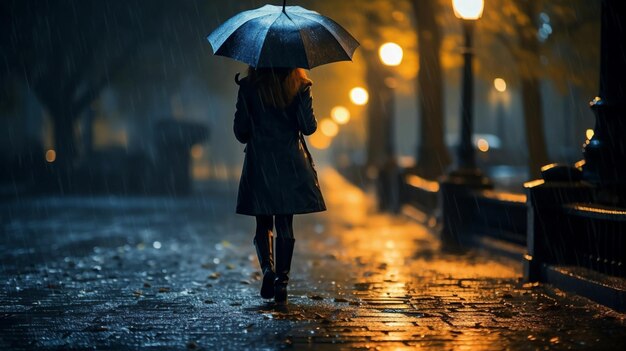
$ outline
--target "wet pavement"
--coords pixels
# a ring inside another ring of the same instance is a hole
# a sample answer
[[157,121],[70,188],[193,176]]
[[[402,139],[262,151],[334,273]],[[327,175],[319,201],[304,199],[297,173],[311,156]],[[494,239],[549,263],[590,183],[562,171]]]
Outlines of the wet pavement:
[[370,198],[329,169],[320,174],[329,212],[295,217],[296,247],[290,287],[290,304],[283,308],[258,297],[260,278],[252,244],[254,220],[233,214],[236,186],[234,182],[208,184],[200,194],[186,199],[101,197],[92,199],[48,197],[1,203],[0,272],[0,350],[108,349],[229,349],[402,350],[417,349],[450,350],[621,349],[626,342],[625,316],[581,298],[541,285],[521,282],[521,263],[474,250],[458,256],[441,252],[437,241],[424,227],[405,218],[376,214]]

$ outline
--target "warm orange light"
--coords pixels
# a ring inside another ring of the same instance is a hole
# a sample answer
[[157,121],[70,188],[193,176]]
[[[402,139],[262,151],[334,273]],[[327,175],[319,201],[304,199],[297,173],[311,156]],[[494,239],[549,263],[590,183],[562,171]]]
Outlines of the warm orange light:
[[430,180],[414,175],[407,175],[406,180],[407,184],[417,188],[425,190],[429,192],[439,192],[439,182]]
[[484,8],[484,0],[452,0],[453,8],[455,16],[462,19],[467,20],[475,20],[479,19],[482,15]]
[[331,118],[338,124],[346,124],[350,119],[350,113],[348,109],[342,106],[335,106],[331,111]]
[[587,129],[585,134],[587,139],[588,140],[592,139],[594,135],[595,134],[593,129]]
[[502,92],[506,91],[507,87],[506,81],[504,79],[500,78],[496,78],[495,80],[494,78],[494,86],[497,91]]
[[327,149],[330,145],[332,141],[332,139],[322,133],[315,133],[309,137],[308,140],[311,145],[312,146],[317,149],[324,150],[322,149]]
[[320,123],[320,127],[322,134],[323,134],[328,137],[333,137],[337,135],[339,130],[338,125],[330,119],[326,118],[327,119],[323,119]]
[[47,162],[52,163],[56,160],[56,151],[51,149],[46,151],[45,157]]
[[361,87],[356,87],[350,90],[350,98],[352,102],[356,105],[366,105],[369,99],[369,95],[367,90]]
[[198,144],[194,145],[193,145],[190,152],[193,159],[199,159],[202,157],[203,153],[203,149],[202,145]]
[[485,197],[495,199],[499,201],[506,202],[515,202],[520,204],[524,204],[527,200],[527,196],[524,194],[514,193],[510,193],[502,191],[496,191],[486,190],[480,194],[485,194]]
[[478,149],[482,152],[486,152],[490,149],[488,141],[485,139],[481,138],[477,140],[477,145]]
[[382,45],[379,49],[379,56],[383,64],[390,66],[398,66],[402,62],[403,56],[403,50],[397,43],[389,42]]

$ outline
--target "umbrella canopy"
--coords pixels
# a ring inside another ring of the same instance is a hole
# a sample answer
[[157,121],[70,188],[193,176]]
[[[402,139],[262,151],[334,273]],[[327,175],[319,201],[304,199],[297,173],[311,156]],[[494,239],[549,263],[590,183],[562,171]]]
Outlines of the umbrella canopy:
[[242,12],[229,19],[207,36],[215,55],[225,56],[248,64],[254,67],[296,67],[309,69],[326,63],[351,60],[354,52],[359,44],[344,28],[329,18],[299,6],[286,6],[281,6],[266,5],[257,9]]

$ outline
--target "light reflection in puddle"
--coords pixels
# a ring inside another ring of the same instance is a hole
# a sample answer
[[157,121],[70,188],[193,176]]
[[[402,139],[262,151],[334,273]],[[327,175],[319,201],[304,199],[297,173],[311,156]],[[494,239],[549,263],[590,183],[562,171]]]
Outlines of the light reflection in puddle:
[[[325,230],[323,236],[333,238],[331,261],[319,258],[315,253],[326,253],[329,248],[326,240],[301,240],[300,245],[305,246],[315,264],[311,265],[311,274],[324,280],[341,282],[342,288],[336,288],[338,294],[361,303],[347,306],[342,310],[351,312],[350,322],[365,328],[350,335],[355,336],[369,337],[370,345],[378,350],[407,350],[417,346],[455,350],[482,350],[493,349],[494,344],[501,346],[507,345],[500,333],[484,328],[485,324],[493,328],[493,315],[472,313],[472,304],[485,301],[486,294],[496,302],[495,292],[484,290],[484,282],[499,279],[512,283],[520,276],[521,266],[517,264],[504,264],[490,260],[475,252],[460,256],[440,253],[438,243],[425,228],[402,218],[376,214],[373,200],[332,172],[325,172],[322,176],[325,180],[324,187],[329,213],[321,216]],[[411,347],[400,346],[396,343],[403,343]]]

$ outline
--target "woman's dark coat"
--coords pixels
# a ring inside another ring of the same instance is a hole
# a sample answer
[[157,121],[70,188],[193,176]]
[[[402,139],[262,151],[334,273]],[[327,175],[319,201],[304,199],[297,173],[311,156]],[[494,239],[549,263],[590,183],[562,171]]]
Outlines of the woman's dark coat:
[[311,157],[299,134],[310,135],[317,129],[317,122],[313,112],[310,85],[304,86],[285,110],[265,105],[261,99],[258,91],[254,84],[250,83],[248,77],[238,81],[239,90],[234,123],[234,132],[237,139],[246,145],[244,163],[240,181],[236,212],[240,214],[249,215],[301,214],[326,210]]

